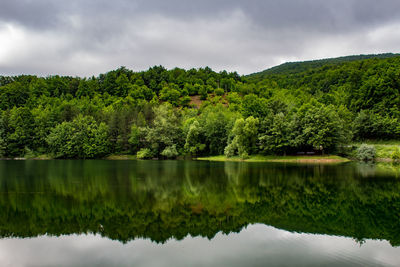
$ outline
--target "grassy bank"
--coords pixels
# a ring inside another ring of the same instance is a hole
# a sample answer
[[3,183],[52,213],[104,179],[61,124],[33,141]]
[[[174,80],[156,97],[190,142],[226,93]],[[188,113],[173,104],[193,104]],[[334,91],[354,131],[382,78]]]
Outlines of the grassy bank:
[[136,159],[136,155],[131,155],[127,154],[121,155],[116,155],[112,154],[114,155],[110,155],[104,158],[104,159],[111,160],[134,160]]
[[349,159],[334,155],[302,156],[267,156],[257,155],[249,156],[249,158],[245,159],[237,156],[228,158],[223,155],[219,155],[221,156],[200,157],[196,160],[215,161],[233,161],[256,162],[280,162],[303,163],[333,163],[346,162],[350,161]]
[[[392,161],[392,156],[394,152],[400,149],[400,141],[398,140],[378,140],[380,141],[375,140],[372,140],[364,142],[363,143],[374,146],[376,151],[376,160],[379,161]],[[354,145],[355,147],[359,147],[362,143],[355,143]]]

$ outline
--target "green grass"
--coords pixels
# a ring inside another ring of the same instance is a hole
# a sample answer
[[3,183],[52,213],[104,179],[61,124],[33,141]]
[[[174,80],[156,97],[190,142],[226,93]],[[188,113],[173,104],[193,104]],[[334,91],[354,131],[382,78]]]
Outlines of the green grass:
[[132,155],[125,154],[121,155],[110,155],[106,157],[105,158],[105,159],[110,160],[132,160],[136,159],[136,155]]
[[390,159],[392,154],[398,149],[400,149],[400,140],[370,140],[360,143],[353,144],[357,147],[361,145],[363,143],[374,146],[376,151],[376,158],[379,159]]
[[359,145],[363,143],[373,145],[396,145],[400,146],[400,140],[367,140],[363,142],[358,142],[354,144]]
[[312,162],[321,163],[327,163],[346,162],[350,160],[339,156],[333,155],[326,155],[320,156],[322,155],[312,156],[273,156],[253,155],[246,159],[242,159],[241,157],[237,156],[228,158],[223,155],[218,155],[220,156],[200,157],[196,160],[215,161],[234,161],[257,162],[283,162],[314,163]]

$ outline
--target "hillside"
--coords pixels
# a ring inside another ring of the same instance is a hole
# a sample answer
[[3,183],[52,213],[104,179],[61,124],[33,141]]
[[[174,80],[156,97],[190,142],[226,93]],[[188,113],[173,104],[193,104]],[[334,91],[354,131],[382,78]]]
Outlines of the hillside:
[[385,53],[383,54],[356,55],[333,58],[305,61],[291,62],[287,62],[277,66],[267,69],[263,71],[247,75],[248,78],[259,80],[264,78],[269,75],[276,74],[294,74],[322,67],[328,65],[336,65],[348,62],[373,58],[382,59],[390,58],[400,56],[400,54]]
[[216,72],[208,68],[186,70],[177,68],[168,70],[161,66],[155,66],[146,71],[135,72],[123,67],[91,78],[58,76],[40,77],[29,75],[10,77],[0,77],[0,157],[36,157],[42,155],[58,158],[98,158],[113,154],[134,154],[141,158],[175,158],[179,156],[207,156],[225,154],[228,158],[236,155],[245,158],[251,155],[281,155],[307,151],[318,153],[344,153],[341,149],[351,142],[369,139],[400,139],[400,56],[388,55],[350,57],[307,63],[298,63],[297,71],[283,71],[263,76],[246,77],[224,71]]

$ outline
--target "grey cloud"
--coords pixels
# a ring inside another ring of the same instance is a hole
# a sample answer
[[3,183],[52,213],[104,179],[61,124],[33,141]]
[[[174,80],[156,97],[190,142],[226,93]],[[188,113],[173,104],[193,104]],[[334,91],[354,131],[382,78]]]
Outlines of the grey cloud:
[[287,60],[307,59],[365,53],[397,52],[400,30],[400,0],[337,0],[333,1],[319,0],[287,0],[273,1],[257,0],[247,1],[207,0],[199,1],[177,0],[139,0],[135,1],[123,0],[108,1],[104,0],[72,0],[68,1],[48,0],[3,0],[0,7],[0,73],[7,74],[29,73],[45,75],[50,74],[93,75],[124,65],[135,70],[140,70],[160,64],[170,67],[176,66],[185,68],[209,66],[217,70],[236,70],[243,74],[255,72]]
[[284,0],[276,1],[254,0],[250,1],[236,0],[205,0],[201,1],[171,0],[167,1],[159,0],[138,0],[134,1],[124,0],[107,1],[103,0],[89,0],[85,1],[79,0],[64,1],[38,0],[34,1],[24,0],[3,0],[0,12],[0,20],[18,22],[28,27],[48,27],[55,26],[63,22],[65,16],[75,15],[90,19],[96,16],[122,19],[137,16],[152,14],[158,14],[184,20],[196,18],[222,17],[237,9],[241,10],[256,23],[265,27],[307,27],[311,30],[318,28],[324,30],[348,30],[357,27],[369,26],[393,20],[400,20],[400,1],[394,0],[337,0],[333,1],[317,0]]

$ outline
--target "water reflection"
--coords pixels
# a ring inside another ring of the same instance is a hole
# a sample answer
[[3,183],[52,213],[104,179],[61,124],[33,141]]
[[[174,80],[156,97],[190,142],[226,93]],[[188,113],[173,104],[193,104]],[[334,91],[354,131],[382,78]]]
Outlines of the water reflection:
[[385,239],[393,246],[398,246],[400,242],[400,184],[395,171],[385,168],[352,164],[330,165],[303,165],[252,163],[216,163],[188,161],[94,161],[0,161],[0,237],[34,237],[44,235],[54,236],[91,233],[124,242],[140,238],[148,238],[155,242],[163,243],[170,239],[182,240],[189,235],[212,239],[220,230],[224,233],[238,232],[249,224],[260,223],[289,231],[351,237],[361,243],[366,239]]
[[400,260],[398,249],[392,247],[385,241],[368,241],[361,247],[351,239],[332,236],[327,236],[291,233],[268,226],[258,224],[249,226],[238,234],[227,235],[219,233],[210,241],[206,238],[189,236],[180,241],[169,240],[164,244],[158,244],[147,239],[137,239],[123,245],[119,242],[104,238],[98,235],[78,235],[62,236],[57,238],[45,236],[28,239],[6,239],[0,240],[0,261],[3,266],[161,266],[303,266],[395,266]]

